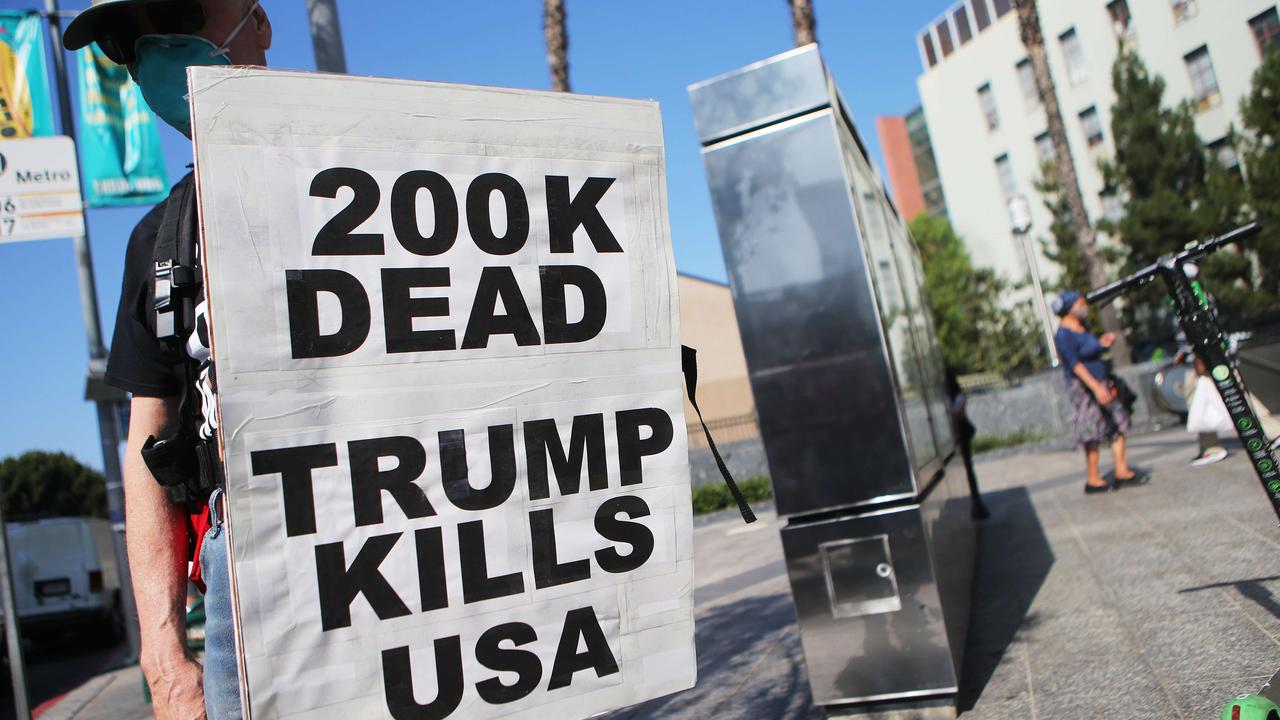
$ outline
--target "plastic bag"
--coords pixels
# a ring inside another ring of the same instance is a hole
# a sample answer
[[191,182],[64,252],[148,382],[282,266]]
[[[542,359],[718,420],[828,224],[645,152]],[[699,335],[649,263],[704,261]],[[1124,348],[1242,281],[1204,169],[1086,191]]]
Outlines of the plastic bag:
[[1234,428],[1230,415],[1216,387],[1211,379],[1205,376],[1199,376],[1196,381],[1195,390],[1189,406],[1186,429],[1192,433],[1232,433]]

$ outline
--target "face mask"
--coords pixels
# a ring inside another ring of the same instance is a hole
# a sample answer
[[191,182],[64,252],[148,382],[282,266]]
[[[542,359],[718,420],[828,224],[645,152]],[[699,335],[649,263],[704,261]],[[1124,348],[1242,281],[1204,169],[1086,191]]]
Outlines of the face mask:
[[149,107],[164,121],[189,137],[191,130],[190,106],[187,97],[187,80],[186,69],[191,66],[218,66],[231,64],[227,56],[229,46],[251,17],[258,4],[256,1],[219,47],[208,40],[194,35],[145,35],[135,42],[135,61],[132,67],[132,73]]
[[1089,315],[1088,306],[1081,308],[1073,308],[1070,312],[1070,314],[1082,322],[1087,320]]

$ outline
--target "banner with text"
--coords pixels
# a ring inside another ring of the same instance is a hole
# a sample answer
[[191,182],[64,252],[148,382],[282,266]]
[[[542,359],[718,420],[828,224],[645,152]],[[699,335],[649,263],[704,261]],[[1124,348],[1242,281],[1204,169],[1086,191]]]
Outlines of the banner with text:
[[108,59],[94,43],[77,52],[79,100],[78,145],[82,162],[85,203],[89,207],[156,204],[167,197],[169,184],[155,118],[143,100],[140,89],[130,76],[128,70]]
[[0,140],[7,140],[50,136],[54,134],[52,107],[48,85],[43,36],[43,23],[39,13],[33,11],[11,10],[0,10]]
[[692,528],[674,264],[668,228],[661,120],[656,103],[562,94],[236,68],[192,68],[190,77],[210,324],[218,378],[219,431],[226,464],[235,591],[247,706],[252,718],[581,718],[693,686]]

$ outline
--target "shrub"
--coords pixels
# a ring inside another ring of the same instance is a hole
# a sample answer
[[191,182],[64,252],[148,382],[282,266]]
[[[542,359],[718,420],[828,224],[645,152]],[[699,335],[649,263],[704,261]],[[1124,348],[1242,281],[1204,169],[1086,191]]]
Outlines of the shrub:
[[[693,488],[692,503],[694,515],[699,515],[735,506],[734,499],[727,486],[720,481]],[[759,502],[773,498],[771,483],[766,476],[754,476],[739,483],[739,487],[748,502]]]

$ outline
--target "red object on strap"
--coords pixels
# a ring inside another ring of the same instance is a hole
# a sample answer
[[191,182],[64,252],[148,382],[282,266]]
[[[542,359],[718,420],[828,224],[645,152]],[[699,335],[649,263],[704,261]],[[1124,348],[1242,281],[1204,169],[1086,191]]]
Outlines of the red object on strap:
[[203,503],[199,512],[189,515],[190,528],[193,534],[192,561],[189,579],[198,587],[201,593],[205,592],[206,588],[202,575],[202,568],[200,562],[200,551],[202,547],[205,535],[212,525],[210,512],[207,503]]

